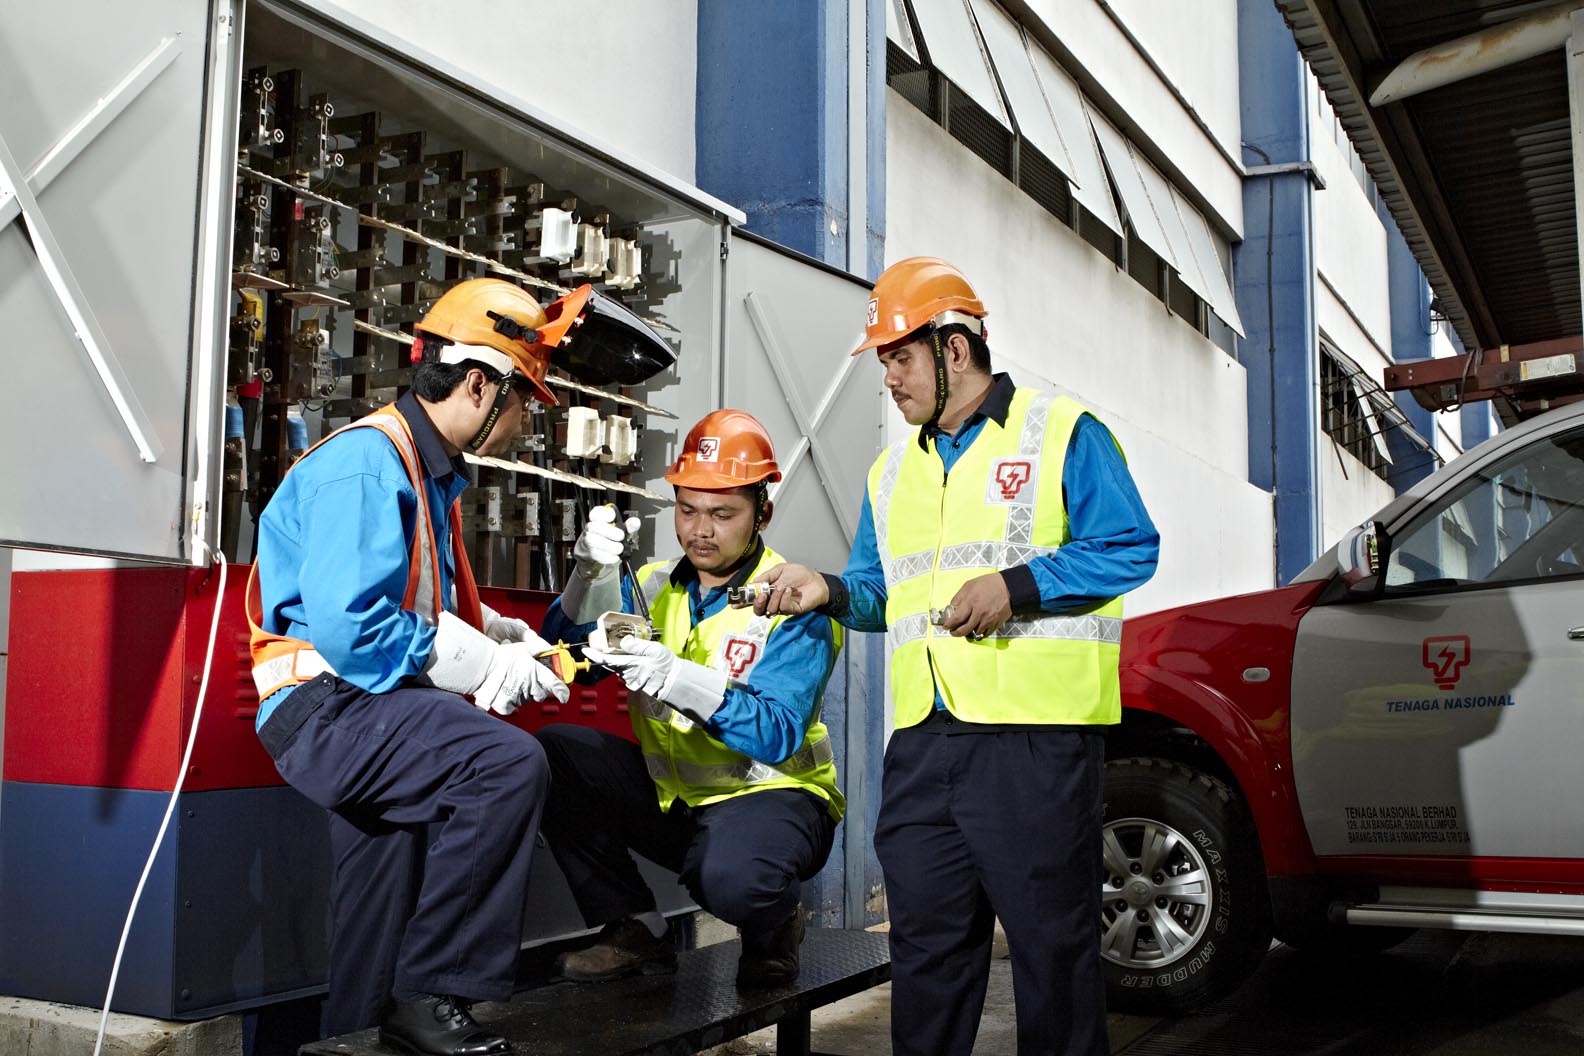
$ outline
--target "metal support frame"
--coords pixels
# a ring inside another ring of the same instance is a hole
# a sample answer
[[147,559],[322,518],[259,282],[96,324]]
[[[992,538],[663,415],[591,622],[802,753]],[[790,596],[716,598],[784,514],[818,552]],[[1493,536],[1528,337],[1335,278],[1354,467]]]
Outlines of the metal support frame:
[[777,492],[788,482],[806,452],[811,450],[824,492],[850,544],[855,536],[856,528],[851,515],[831,489],[831,477],[823,467],[835,465],[835,459],[818,437],[818,430],[859,357],[848,357],[848,361],[826,389],[812,417],[807,414],[797,394],[794,378],[756,294],[751,290],[744,294],[744,304],[750,320],[767,353],[767,357],[782,389],[789,409],[802,435],[782,471],[782,479],[774,488]]
[[1501,398],[1519,418],[1584,398],[1578,385],[1584,376],[1584,335],[1518,345],[1506,345],[1480,352],[1400,364],[1386,368],[1384,386],[1387,391],[1408,391],[1423,408],[1434,411],[1446,410],[1459,405]]
[[164,449],[127,376],[103,332],[37,200],[37,195],[102,131],[170,65],[179,51],[174,37],[165,38],[61,137],[32,170],[24,174],[4,137],[0,134],[0,231],[20,215],[26,227],[36,255],[50,285],[74,332],[115,406],[143,462],[156,463]]

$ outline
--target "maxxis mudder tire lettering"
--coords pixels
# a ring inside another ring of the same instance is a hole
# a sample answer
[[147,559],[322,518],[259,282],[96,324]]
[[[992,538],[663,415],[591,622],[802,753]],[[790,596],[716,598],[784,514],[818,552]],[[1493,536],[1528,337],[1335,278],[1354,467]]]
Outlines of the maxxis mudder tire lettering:
[[1242,801],[1219,779],[1179,762],[1158,758],[1122,758],[1107,763],[1101,937],[1109,1008],[1170,1015],[1198,1007],[1227,993],[1257,965],[1271,942],[1269,898],[1257,838]]

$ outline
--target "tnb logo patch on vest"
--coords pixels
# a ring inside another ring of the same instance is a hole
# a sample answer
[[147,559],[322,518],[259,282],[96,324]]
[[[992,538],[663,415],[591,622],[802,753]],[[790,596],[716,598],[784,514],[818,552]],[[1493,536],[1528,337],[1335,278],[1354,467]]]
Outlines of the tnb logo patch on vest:
[[726,672],[731,679],[739,681],[746,679],[763,654],[763,644],[756,639],[727,634],[722,643],[720,653]]
[[1037,462],[1028,457],[1000,458],[991,464],[985,500],[989,504],[1023,505],[1034,505],[1037,489]]

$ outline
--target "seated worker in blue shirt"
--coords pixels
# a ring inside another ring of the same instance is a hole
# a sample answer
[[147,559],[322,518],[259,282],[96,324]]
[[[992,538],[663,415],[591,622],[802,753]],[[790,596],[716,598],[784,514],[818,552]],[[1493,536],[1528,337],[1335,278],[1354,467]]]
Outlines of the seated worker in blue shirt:
[[887,389],[913,431],[882,453],[871,468],[851,558],[840,577],[789,564],[766,571],[754,609],[762,615],[824,611],[854,630],[887,631],[895,731],[885,754],[875,848],[885,878],[892,956],[892,1052],[899,1056],[971,1052],[982,1008],[995,918],[1008,936],[1015,985],[1018,1052],[1102,1056],[1108,1052],[1100,947],[1104,730],[1120,720],[1118,669],[1123,595],[1151,578],[1160,542],[1116,441],[1099,420],[1073,400],[1017,386],[1007,374],[992,372],[984,305],[964,275],[944,260],[916,256],[893,264],[878,278],[868,304],[865,340],[852,355],[875,349]]
[[797,978],[804,921],[799,906],[801,886],[824,866],[844,807],[820,703],[841,642],[836,625],[825,616],[761,617],[727,604],[727,591],[784,561],[760,539],[772,513],[766,486],[780,477],[767,432],[753,416],[730,409],[713,412],[693,427],[665,479],[676,487],[675,530],[685,557],[647,565],[626,583],[618,572],[626,534],[607,508],[595,509],[574,550],[578,570],[545,619],[547,636],[586,640],[602,611],[648,612],[656,640],[629,637],[585,650],[588,658],[619,673],[631,693],[629,711],[637,743],[586,727],[559,724],[539,731],[553,777],[543,828],[587,924],[604,926],[593,946],[560,956],[558,967],[563,977],[584,981],[675,969],[675,957],[663,919],[630,851],[675,871],[699,906],[742,931],[738,986],[779,986]]
[[331,1036],[379,1023],[381,1041],[399,1051],[427,1056],[492,1056],[510,1051],[510,1043],[476,1025],[467,1004],[509,998],[515,978],[531,855],[549,778],[543,752],[530,735],[488,713],[511,714],[524,699],[568,698],[568,689],[535,655],[548,646],[521,621],[503,618],[482,605],[461,542],[458,496],[471,483],[462,452],[499,453],[520,433],[528,401],[556,402],[543,383],[551,351],[576,313],[563,311],[556,327],[529,293],[502,279],[477,279],[450,288],[419,324],[411,391],[387,407],[328,436],[294,465],[260,517],[257,566],[248,593],[260,738],[286,781],[329,811],[334,872],[329,987],[322,1027]]

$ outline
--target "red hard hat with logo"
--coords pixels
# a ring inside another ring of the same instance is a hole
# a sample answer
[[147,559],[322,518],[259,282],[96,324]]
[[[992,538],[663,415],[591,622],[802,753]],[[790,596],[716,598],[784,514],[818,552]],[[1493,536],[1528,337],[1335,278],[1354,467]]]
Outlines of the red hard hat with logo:
[[781,480],[769,434],[758,420],[746,412],[728,408],[712,412],[699,421],[687,435],[680,455],[665,474],[665,480],[673,485],[705,490],[722,490]]
[[898,341],[928,324],[941,326],[959,322],[981,337],[986,309],[962,272],[949,263],[934,257],[911,257],[895,263],[886,269],[877,280],[868,303],[865,340],[853,351],[854,355]]

